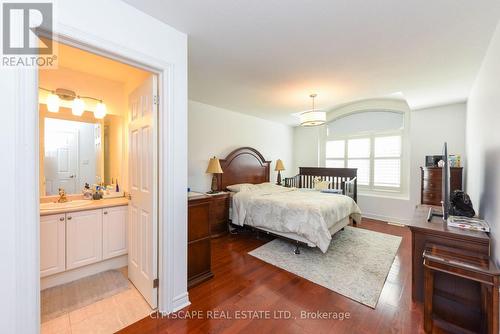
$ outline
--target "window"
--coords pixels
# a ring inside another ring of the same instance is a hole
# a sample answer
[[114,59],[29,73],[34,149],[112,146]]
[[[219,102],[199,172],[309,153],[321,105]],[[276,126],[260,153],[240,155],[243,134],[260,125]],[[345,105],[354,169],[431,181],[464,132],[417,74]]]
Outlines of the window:
[[330,123],[327,127],[325,146],[325,166],[337,168],[357,168],[358,184],[363,190],[402,192],[403,168],[404,164],[403,159],[404,114],[390,111],[368,111],[348,115]]
[[401,184],[401,136],[389,136],[385,137],[374,137],[374,174],[373,185],[376,187],[388,187],[399,188]]
[[339,168],[357,168],[358,180],[358,185],[365,186],[371,188],[386,188],[397,190],[401,187],[401,163],[402,155],[401,144],[402,140],[401,135],[391,135],[389,136],[372,136],[348,139],[330,140],[326,141],[326,157],[325,166]]

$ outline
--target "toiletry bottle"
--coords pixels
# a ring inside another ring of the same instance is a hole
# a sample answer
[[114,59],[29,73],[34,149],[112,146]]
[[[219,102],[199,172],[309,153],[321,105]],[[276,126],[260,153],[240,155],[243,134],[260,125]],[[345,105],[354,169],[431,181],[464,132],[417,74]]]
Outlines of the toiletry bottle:
[[116,179],[116,192],[117,192],[121,191],[119,189],[118,179]]

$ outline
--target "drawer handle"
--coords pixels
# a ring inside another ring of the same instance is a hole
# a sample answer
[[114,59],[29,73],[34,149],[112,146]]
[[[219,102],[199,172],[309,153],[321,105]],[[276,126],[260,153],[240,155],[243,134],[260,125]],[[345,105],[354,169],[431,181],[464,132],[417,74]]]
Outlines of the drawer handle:
[[64,217],[60,217],[59,219],[60,221],[64,221],[66,219]]
[[104,211],[103,214],[107,215],[109,213],[106,211]]
[[68,219],[66,220],[71,220],[73,218],[70,216],[66,218]]

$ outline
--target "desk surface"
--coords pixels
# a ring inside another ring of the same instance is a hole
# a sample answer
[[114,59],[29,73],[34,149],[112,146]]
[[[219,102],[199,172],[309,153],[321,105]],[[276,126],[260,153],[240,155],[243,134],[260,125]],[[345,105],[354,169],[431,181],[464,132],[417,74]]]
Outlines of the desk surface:
[[452,227],[448,227],[441,217],[434,217],[429,223],[427,220],[428,212],[431,207],[433,208],[435,212],[441,212],[441,208],[436,206],[424,205],[419,205],[415,211],[414,215],[408,226],[412,230],[422,230],[428,232],[433,232],[441,234],[446,234],[451,235],[458,238],[462,237],[471,238],[482,240],[489,240],[489,235],[485,232],[466,230],[458,228]]

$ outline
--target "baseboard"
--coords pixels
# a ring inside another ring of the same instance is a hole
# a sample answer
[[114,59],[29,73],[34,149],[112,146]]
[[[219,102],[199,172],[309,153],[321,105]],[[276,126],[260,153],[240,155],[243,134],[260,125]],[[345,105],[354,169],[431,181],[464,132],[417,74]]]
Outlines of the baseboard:
[[380,215],[367,213],[362,213],[362,216],[366,218],[383,221],[385,222],[398,224],[399,225],[408,225],[410,221],[410,219],[400,218],[393,217]]
[[40,283],[40,289],[42,290],[73,281],[81,278],[99,273],[105,271],[114,269],[118,269],[128,265],[128,257],[126,254],[121,256],[117,257],[92,264],[82,267],[41,278]]
[[190,305],[191,304],[188,297],[188,292],[186,292],[174,298],[172,302],[172,312],[175,312],[180,310]]

